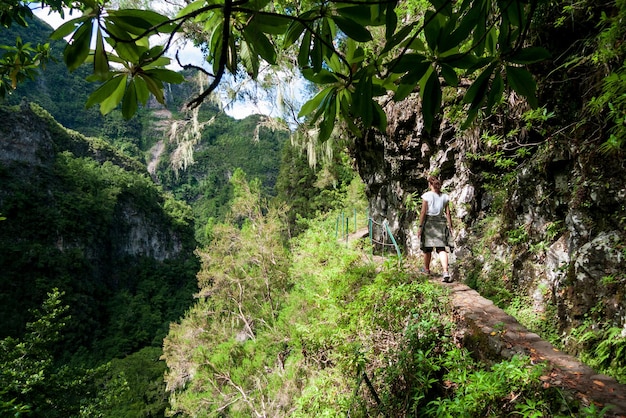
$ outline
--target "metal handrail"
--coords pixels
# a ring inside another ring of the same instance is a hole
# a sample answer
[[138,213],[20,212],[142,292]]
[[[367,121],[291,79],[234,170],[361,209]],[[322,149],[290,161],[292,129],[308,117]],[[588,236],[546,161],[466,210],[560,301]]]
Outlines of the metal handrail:
[[[389,222],[385,219],[382,223],[374,221],[375,220],[368,215],[368,233],[370,240],[370,245],[373,252],[374,245],[382,246],[382,254],[385,255],[388,248],[393,247],[395,251],[400,263],[402,263],[402,255],[401,250],[389,226]],[[341,239],[347,242],[350,231],[350,218],[342,211],[340,215],[337,217],[335,235],[337,238],[341,235]],[[374,239],[374,227],[380,227],[381,231],[382,241],[378,241]],[[357,232],[357,212],[354,208],[354,232]]]

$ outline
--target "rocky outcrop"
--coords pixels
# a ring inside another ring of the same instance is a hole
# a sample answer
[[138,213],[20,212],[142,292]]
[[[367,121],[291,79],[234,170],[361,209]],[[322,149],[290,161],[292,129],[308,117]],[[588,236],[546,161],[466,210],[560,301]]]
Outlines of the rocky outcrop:
[[163,325],[177,318],[184,310],[194,288],[198,261],[194,253],[196,245],[193,224],[187,206],[165,196],[149,177],[145,166],[115,150],[104,141],[86,137],[62,127],[36,105],[18,108],[0,107],[0,248],[0,313],[4,321],[0,336],[19,336],[29,318],[29,310],[36,308],[51,289],[57,288],[65,294],[71,317],[67,324],[68,341],[58,349],[68,354],[82,347],[112,356],[122,355],[151,342],[157,333],[163,333]]
[[[379,223],[386,219],[408,256],[419,256],[414,226],[417,213],[413,203],[427,188],[427,173],[437,173],[453,202],[453,215],[456,231],[456,248],[452,257],[454,274],[458,280],[468,280],[478,289],[485,282],[500,289],[493,292],[506,292],[509,300],[517,297],[534,306],[537,313],[556,308],[558,330],[565,334],[592,316],[625,328],[626,242],[626,170],[618,159],[605,160],[597,149],[603,138],[599,137],[576,141],[566,138],[542,137],[539,130],[528,129],[519,116],[525,108],[511,96],[508,119],[481,125],[471,131],[459,131],[452,122],[443,119],[431,133],[425,131],[419,115],[419,98],[416,93],[399,103],[387,102],[388,127],[386,132],[370,131],[362,138],[355,139],[351,149],[359,172],[365,183],[370,215]],[[499,154],[489,148],[481,138],[494,133],[500,135]],[[523,158],[517,158],[513,147],[525,149],[529,154]],[[513,164],[505,170],[497,165],[508,161]],[[493,155],[499,155],[502,160],[492,161]]]

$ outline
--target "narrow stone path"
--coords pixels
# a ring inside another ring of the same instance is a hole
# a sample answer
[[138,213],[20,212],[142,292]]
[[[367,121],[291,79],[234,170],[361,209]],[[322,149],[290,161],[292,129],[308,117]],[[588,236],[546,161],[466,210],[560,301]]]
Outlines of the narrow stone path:
[[[547,362],[548,366],[542,380],[547,388],[551,386],[561,388],[572,394],[585,406],[594,404],[600,409],[606,406],[612,406],[604,417],[611,418],[626,418],[626,386],[619,383],[613,378],[598,373],[575,357],[559,351],[551,344],[525,328],[514,318],[499,308],[491,301],[483,297],[477,292],[461,282],[443,283],[438,275],[431,280],[449,289],[451,302],[458,323],[463,325],[472,338],[467,338],[466,345],[487,360],[497,358],[509,359],[517,354],[528,355],[534,363]],[[368,229],[361,229],[348,236],[348,241],[368,237]],[[377,256],[369,261],[380,262],[385,258]]]
[[619,384],[614,378],[599,374],[573,356],[561,352],[549,343],[541,339],[537,334],[530,332],[509,315],[472,289],[462,283],[455,282],[447,284],[436,281],[450,290],[451,302],[459,321],[474,333],[480,333],[484,338],[480,343],[481,351],[487,348],[489,352],[481,352],[485,356],[509,358],[516,354],[526,354],[535,362],[546,361],[549,365],[546,375],[542,377],[544,384],[566,389],[579,399],[585,405],[594,404],[600,408],[609,405],[613,406],[605,416],[626,418],[626,385]]

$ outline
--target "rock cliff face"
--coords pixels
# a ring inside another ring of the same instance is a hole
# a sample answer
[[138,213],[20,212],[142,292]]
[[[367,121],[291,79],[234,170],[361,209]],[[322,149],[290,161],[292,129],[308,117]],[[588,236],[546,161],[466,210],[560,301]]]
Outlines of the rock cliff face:
[[97,350],[111,356],[121,355],[150,343],[157,333],[164,334],[167,324],[178,317],[187,307],[196,283],[197,259],[194,254],[195,247],[194,230],[190,215],[184,219],[185,206],[166,197],[148,176],[145,166],[121,154],[104,142],[64,129],[39,107],[23,104],[20,109],[0,108],[0,216],[5,219],[0,221],[0,315],[3,325],[0,337],[20,334],[28,318],[28,310],[37,307],[53,287],[63,291],[72,317],[68,322],[68,353],[82,346],[89,350],[99,343]]
[[[47,120],[34,113],[27,104],[23,104],[20,112],[13,112],[6,109],[0,109],[0,117],[3,121],[0,130],[0,164],[4,169],[22,173],[26,178],[37,168],[51,168],[55,162],[57,152],[67,149],[78,157],[89,157],[101,163],[108,161],[113,162],[140,175],[144,170],[138,163],[122,156],[112,149],[96,142],[91,143],[75,133],[74,140],[63,138],[74,134],[65,132],[55,137],[49,125],[57,125],[51,119]],[[111,232],[117,239],[111,242],[111,253],[119,257],[130,256],[144,256],[161,261],[178,257],[183,249],[182,239],[176,231],[163,229],[165,224],[141,211],[130,196],[121,196],[115,215],[116,221],[111,224]],[[1,197],[7,190],[0,190],[0,209],[2,201]],[[56,242],[67,241],[61,235]],[[92,249],[89,253],[99,253],[100,250]]]
[[[511,97],[507,117],[497,116],[468,131],[459,131],[451,121],[443,120],[432,133],[425,132],[419,113],[419,99],[416,93],[400,103],[389,101],[385,108],[388,116],[388,129],[385,133],[370,131],[362,138],[355,139],[351,150],[361,176],[365,182],[371,216],[377,221],[386,220],[409,256],[419,256],[419,250],[414,228],[417,213],[406,200],[412,196],[420,196],[427,188],[426,173],[437,173],[453,202],[456,248],[452,257],[452,269],[456,280],[464,280],[505,303],[519,297],[538,312],[556,312],[559,332],[566,333],[587,319],[603,320],[625,329],[626,301],[624,296],[626,281],[626,171],[622,159],[606,157],[598,151],[598,145],[607,138],[596,136],[578,140],[563,136],[544,136],[538,126],[529,126],[519,117],[526,108]],[[551,131],[555,132],[570,121],[560,121]],[[490,135],[497,137],[497,146],[489,145]],[[514,150],[525,149],[523,157]],[[587,133],[582,128],[577,134]]]

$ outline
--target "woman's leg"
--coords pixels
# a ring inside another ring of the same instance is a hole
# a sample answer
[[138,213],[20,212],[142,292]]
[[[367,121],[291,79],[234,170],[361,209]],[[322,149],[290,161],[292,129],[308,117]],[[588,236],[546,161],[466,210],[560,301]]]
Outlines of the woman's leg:
[[432,252],[424,252],[424,269],[428,272],[430,271],[430,267],[432,256]]
[[443,271],[442,278],[443,282],[448,283],[452,281],[450,275],[448,271],[448,255],[445,249],[441,251],[439,251],[439,256]]
[[446,251],[444,249],[443,251],[439,251],[439,258],[442,265],[443,272],[446,273],[448,272],[448,255]]

